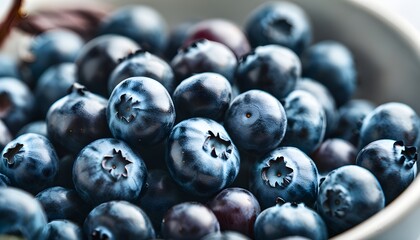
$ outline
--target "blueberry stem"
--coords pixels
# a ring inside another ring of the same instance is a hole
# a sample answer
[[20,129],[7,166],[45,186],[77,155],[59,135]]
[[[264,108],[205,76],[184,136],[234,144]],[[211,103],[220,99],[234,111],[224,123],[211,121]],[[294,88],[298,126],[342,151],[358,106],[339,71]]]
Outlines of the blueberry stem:
[[0,46],[2,45],[9,34],[11,30],[19,21],[23,19],[25,15],[23,10],[22,9],[22,5],[23,7],[24,0],[15,0],[7,15],[4,20],[0,25]]

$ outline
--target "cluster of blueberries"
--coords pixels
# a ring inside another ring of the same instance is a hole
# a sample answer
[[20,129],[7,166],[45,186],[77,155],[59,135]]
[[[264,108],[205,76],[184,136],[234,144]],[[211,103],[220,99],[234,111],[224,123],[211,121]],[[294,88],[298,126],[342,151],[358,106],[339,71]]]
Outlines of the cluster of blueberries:
[[311,22],[303,9],[291,2],[276,1],[262,4],[250,13],[243,29],[227,19],[208,19],[182,22],[169,32],[164,18],[154,9],[144,5],[134,5],[118,8],[103,20],[94,39],[84,39],[67,29],[54,29],[35,36],[25,57],[14,61],[8,56],[0,56],[0,235],[12,235],[28,239],[230,239],[328,239],[361,223],[385,207],[410,185],[417,173],[417,148],[420,144],[420,121],[415,111],[404,103],[392,102],[377,105],[367,100],[353,98],[357,89],[357,71],[352,52],[341,43],[332,40],[313,43]]

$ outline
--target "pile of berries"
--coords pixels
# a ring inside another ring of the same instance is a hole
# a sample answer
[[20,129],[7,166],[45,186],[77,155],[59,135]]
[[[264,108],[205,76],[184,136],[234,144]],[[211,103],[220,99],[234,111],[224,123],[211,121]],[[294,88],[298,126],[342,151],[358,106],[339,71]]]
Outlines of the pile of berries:
[[328,239],[356,226],[383,209],[411,184],[417,173],[417,148],[420,143],[420,120],[413,108],[401,102],[375,103],[365,99],[355,99],[358,76],[354,57],[347,46],[333,40],[314,42],[311,21],[301,7],[291,2],[275,1],[262,4],[248,14],[243,29],[228,19],[219,18],[184,21],[169,31],[165,19],[153,8],[143,5],[122,6],[104,17],[90,39],[86,39],[70,29],[57,28],[35,35],[29,46],[30,57],[14,60],[9,56],[0,54],[0,224],[0,235],[12,235],[28,239],[290,239]]

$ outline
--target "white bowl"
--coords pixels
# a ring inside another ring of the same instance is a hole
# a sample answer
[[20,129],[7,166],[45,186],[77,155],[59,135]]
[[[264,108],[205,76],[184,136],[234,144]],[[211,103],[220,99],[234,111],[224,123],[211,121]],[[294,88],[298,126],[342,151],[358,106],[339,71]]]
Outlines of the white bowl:
[[[407,103],[420,113],[420,102],[418,96],[420,85],[420,35],[408,24],[390,12],[371,2],[360,0],[334,1],[328,0],[293,0],[306,10],[312,21],[315,35],[313,40],[334,39],[340,41],[349,47],[354,54],[359,75],[360,86],[355,97],[366,98],[379,104],[391,101],[397,101]],[[420,220],[420,179],[417,178],[399,197],[383,210],[363,223],[333,238],[337,240],[350,239],[382,239],[402,239],[407,240],[420,238],[420,229],[417,225]],[[209,0],[205,1],[189,0],[174,0],[170,1],[160,0],[101,0],[100,4],[110,4],[121,5],[129,3],[140,3],[149,5],[157,9],[166,19],[169,25],[173,26],[185,20],[191,19],[218,17],[230,19],[242,25],[250,11],[264,1],[248,0]],[[30,10],[52,4],[50,0],[34,0],[27,3]],[[98,4],[97,1],[80,0],[76,1],[56,0],[53,4],[72,4],[83,3]]]

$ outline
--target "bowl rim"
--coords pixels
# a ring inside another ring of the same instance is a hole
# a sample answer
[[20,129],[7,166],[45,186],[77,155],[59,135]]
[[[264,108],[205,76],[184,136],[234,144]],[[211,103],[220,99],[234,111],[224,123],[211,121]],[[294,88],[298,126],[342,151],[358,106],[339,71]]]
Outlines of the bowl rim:
[[[333,240],[356,239],[375,239],[386,234],[386,231],[392,227],[398,225],[402,218],[404,218],[413,213],[416,208],[420,205],[420,181],[416,173],[416,176],[412,183],[393,201],[382,210],[360,224],[332,238]],[[396,32],[400,36],[402,41],[411,49],[418,58],[420,64],[420,31],[410,24],[406,19],[380,4],[380,1],[348,0],[346,2],[362,11],[366,12],[381,22],[392,31]],[[419,230],[419,237],[420,235],[420,228]]]

